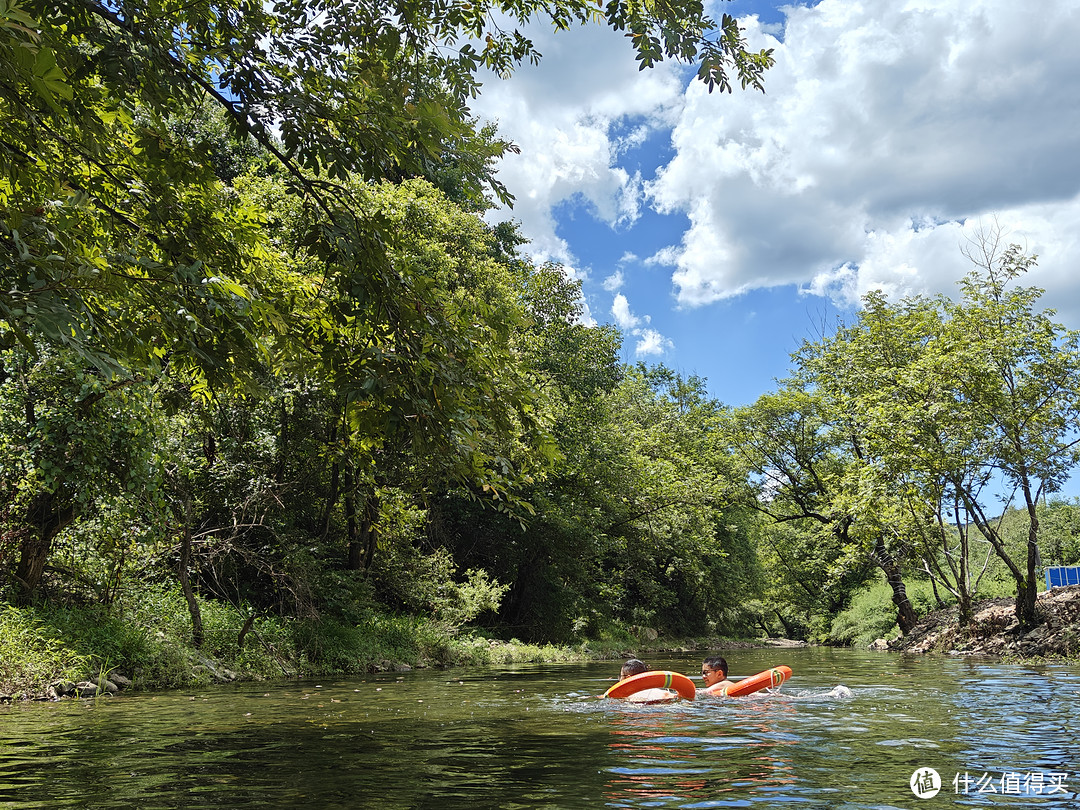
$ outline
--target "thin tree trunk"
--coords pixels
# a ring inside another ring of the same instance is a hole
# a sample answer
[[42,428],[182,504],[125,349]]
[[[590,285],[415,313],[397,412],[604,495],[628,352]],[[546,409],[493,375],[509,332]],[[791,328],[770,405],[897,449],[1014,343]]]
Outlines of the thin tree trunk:
[[289,417],[286,400],[283,396],[281,403],[280,412],[280,432],[278,446],[278,456],[275,474],[275,482],[279,484],[284,480],[286,462],[288,449],[289,427]]
[[[321,530],[321,535],[325,540],[329,533],[333,512],[340,494],[340,462],[335,460],[331,468],[330,490],[326,500],[325,509],[320,522]],[[331,447],[335,444],[337,437],[338,425],[335,420],[332,428],[329,443]]]
[[787,638],[793,638],[796,634],[796,629],[778,610],[774,609],[774,613],[784,628],[785,634]]
[[378,537],[377,521],[379,516],[380,502],[376,492],[371,492],[365,497],[362,531],[365,541],[365,550],[363,564],[365,570],[370,567],[376,550]]
[[178,577],[189,611],[192,622],[192,644],[197,649],[201,649],[204,639],[204,627],[199,606],[190,582],[189,569],[191,557],[191,505],[189,499],[185,505],[185,518],[181,540],[181,544]]
[[362,569],[363,554],[364,550],[361,545],[358,532],[355,497],[355,481],[353,472],[350,466],[346,464],[345,475],[345,496],[344,501],[345,505],[347,540],[347,570],[353,571]]

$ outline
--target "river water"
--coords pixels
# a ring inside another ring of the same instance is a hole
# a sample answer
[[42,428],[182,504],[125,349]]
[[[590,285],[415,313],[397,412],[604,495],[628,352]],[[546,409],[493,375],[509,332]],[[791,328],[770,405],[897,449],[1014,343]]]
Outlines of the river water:
[[[795,675],[778,693],[650,706],[597,698],[611,683],[619,662],[390,673],[354,679],[229,685],[191,692],[131,693],[118,698],[0,707],[0,808],[432,808],[436,810],[499,808],[894,808],[961,806],[1080,807],[1080,666],[1028,666],[950,657],[912,657],[823,648],[724,650],[736,679],[781,663],[791,666]],[[698,673],[702,653],[651,658],[653,668]]]

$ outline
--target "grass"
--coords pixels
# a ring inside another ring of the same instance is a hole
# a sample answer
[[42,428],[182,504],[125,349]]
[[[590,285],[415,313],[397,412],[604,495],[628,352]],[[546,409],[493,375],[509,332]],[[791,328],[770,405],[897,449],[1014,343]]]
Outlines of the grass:
[[193,647],[190,615],[182,595],[173,587],[141,584],[122,595],[111,608],[48,605],[18,609],[7,606],[0,615],[0,694],[24,697],[42,696],[55,680],[94,680],[101,670],[123,672],[139,690],[188,688],[234,677],[254,680],[357,674],[408,665],[414,667],[472,666],[613,659],[664,649],[691,648],[720,644],[718,638],[704,641],[645,638],[621,627],[608,628],[596,639],[561,645],[495,640],[478,631],[450,631],[442,624],[419,617],[370,614],[353,624],[330,620],[290,620],[268,617],[256,618],[240,647],[237,640],[250,614],[241,608],[210,600],[199,600],[206,636],[201,650]]
[[478,666],[509,663],[584,660],[606,657],[616,645],[600,645],[599,651],[586,645],[536,645],[516,641],[495,641],[477,633],[448,631],[444,626],[422,618],[371,614],[354,625],[332,620],[288,620],[266,617],[256,618],[240,647],[238,639],[249,613],[218,601],[199,600],[206,635],[201,650],[193,647],[190,615],[179,591],[166,587],[140,585],[138,591],[126,593],[111,608],[44,605],[26,608],[5,607],[0,614],[0,694],[23,697],[42,696],[54,680],[93,680],[101,670],[123,672],[140,689],[186,688],[231,678],[264,679],[362,673],[399,666]]
[[30,611],[21,611],[11,607],[2,607],[0,611],[0,694],[25,697],[40,693],[51,683],[60,679],[73,680],[87,669],[89,662],[86,657],[55,638],[45,629],[41,620]]

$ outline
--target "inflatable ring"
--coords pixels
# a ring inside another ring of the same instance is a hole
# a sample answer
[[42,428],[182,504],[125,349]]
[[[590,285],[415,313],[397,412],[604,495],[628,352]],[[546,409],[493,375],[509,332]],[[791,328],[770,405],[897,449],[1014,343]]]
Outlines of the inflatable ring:
[[782,665],[741,680],[732,686],[726,687],[720,694],[724,696],[735,697],[748,695],[763,689],[779,687],[792,676],[792,671],[789,667]]
[[625,698],[640,691],[651,688],[669,689],[674,691],[687,700],[693,700],[696,693],[696,688],[692,680],[683,674],[671,671],[648,671],[619,681],[605,692],[605,697],[616,698]]

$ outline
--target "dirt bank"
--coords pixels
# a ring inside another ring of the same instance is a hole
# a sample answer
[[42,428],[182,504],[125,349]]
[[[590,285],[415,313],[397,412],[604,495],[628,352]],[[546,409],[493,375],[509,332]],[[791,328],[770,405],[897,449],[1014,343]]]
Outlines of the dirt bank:
[[889,650],[919,653],[934,652],[969,655],[1013,656],[1022,658],[1043,657],[1051,658],[1080,656],[1080,585],[1054,589],[1038,595],[1036,608],[1042,623],[1022,634],[1015,613],[1015,598],[1001,598],[982,601],[975,606],[973,623],[967,628],[958,626],[956,607],[929,613],[908,635],[889,644]]

